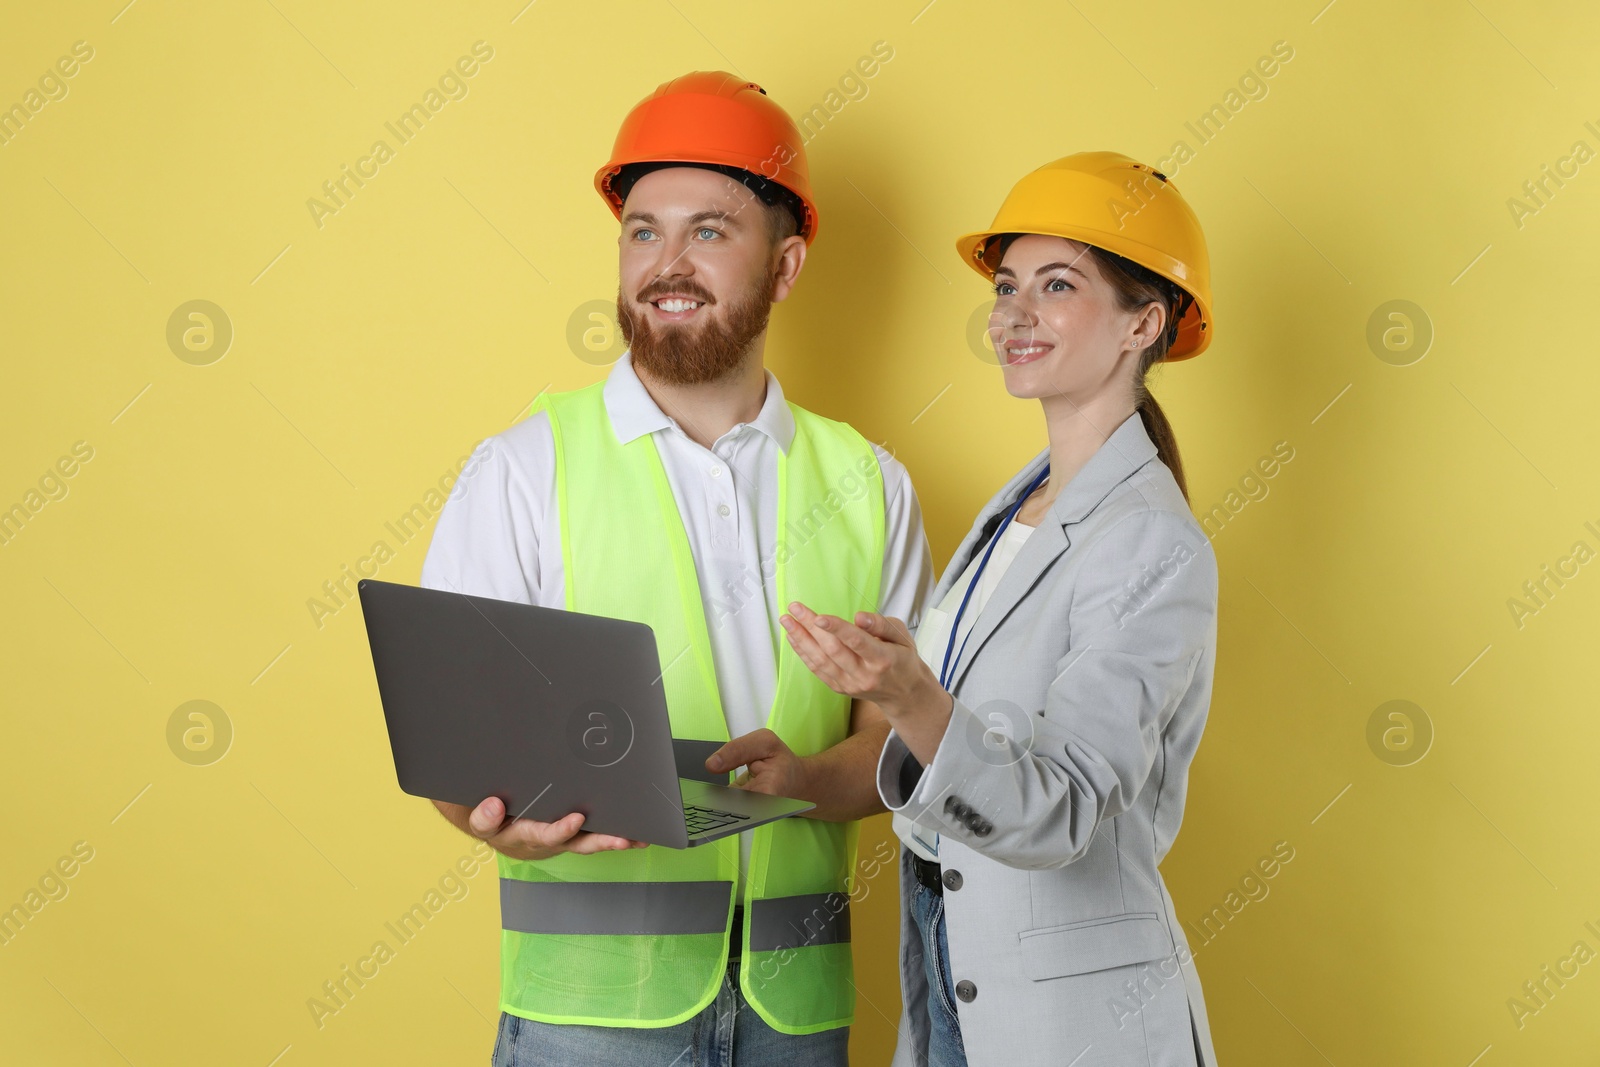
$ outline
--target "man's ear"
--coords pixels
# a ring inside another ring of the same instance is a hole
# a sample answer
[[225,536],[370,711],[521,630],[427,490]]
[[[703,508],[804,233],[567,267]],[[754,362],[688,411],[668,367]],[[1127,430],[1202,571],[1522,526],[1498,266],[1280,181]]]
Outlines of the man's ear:
[[795,235],[784,238],[774,252],[774,264],[775,276],[772,299],[774,303],[785,299],[794,286],[806,259],[806,244],[802,237]]

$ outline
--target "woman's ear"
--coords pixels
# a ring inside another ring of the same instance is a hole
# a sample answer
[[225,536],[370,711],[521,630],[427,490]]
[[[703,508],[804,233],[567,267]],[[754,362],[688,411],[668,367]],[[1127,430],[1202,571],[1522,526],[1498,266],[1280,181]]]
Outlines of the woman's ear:
[[1159,301],[1153,301],[1146,305],[1133,330],[1129,343],[1130,348],[1142,351],[1149,348],[1157,342],[1165,323],[1165,308]]

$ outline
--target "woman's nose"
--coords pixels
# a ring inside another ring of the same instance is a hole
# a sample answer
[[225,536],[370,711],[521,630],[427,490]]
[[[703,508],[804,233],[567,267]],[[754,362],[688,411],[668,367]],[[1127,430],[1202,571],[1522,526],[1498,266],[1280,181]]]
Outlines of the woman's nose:
[[1032,332],[1038,325],[1039,321],[1030,305],[1025,302],[1025,298],[1014,297],[1002,306],[998,304],[990,316],[989,327],[991,337],[996,337],[997,343],[1002,342],[1007,334],[1014,332]]

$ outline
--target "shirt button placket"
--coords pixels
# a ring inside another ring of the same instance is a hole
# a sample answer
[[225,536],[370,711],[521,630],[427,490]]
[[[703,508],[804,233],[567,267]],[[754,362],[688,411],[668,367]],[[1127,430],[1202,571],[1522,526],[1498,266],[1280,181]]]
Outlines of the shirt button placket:
[[[718,524],[714,538],[724,549],[731,550],[736,544],[737,517],[734,512],[736,488],[732,476],[724,478],[724,467],[728,465],[728,457],[721,448],[713,448],[714,459],[707,471],[713,480],[711,494],[716,503],[716,514],[723,522]],[[735,525],[733,531],[727,528],[726,521],[731,519]]]

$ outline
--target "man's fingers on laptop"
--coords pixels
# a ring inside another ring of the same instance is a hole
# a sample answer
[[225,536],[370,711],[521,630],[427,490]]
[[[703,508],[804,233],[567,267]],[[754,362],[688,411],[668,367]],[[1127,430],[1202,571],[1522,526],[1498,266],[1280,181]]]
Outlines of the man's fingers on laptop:
[[742,764],[749,768],[735,784],[754,792],[790,797],[805,796],[805,767],[802,761],[776,733],[769,729],[763,728],[733,739],[707,759],[707,768],[713,771],[727,770]]
[[731,740],[720,747],[706,759],[706,768],[713,772],[725,772],[735,767],[749,764],[753,760],[769,757],[786,746],[771,729],[762,728]]
[[616,836],[590,833],[581,833],[566,843],[566,851],[582,854],[589,854],[600,851],[621,850],[647,846],[646,842],[639,842]]
[[646,842],[635,842],[625,838],[580,831],[584,821],[583,813],[575,812],[551,823],[528,819],[515,819],[485,840],[496,850],[516,859],[535,860],[547,859],[566,852],[581,854],[648,846]]
[[473,835],[482,839],[488,839],[494,836],[504,822],[504,806],[498,797],[490,796],[482,801],[469,813],[468,824]]
[[532,844],[547,846],[562,845],[579,835],[585,817],[581,813],[573,812],[549,823],[530,819],[515,819],[505,832],[509,834],[515,832],[525,841]]

